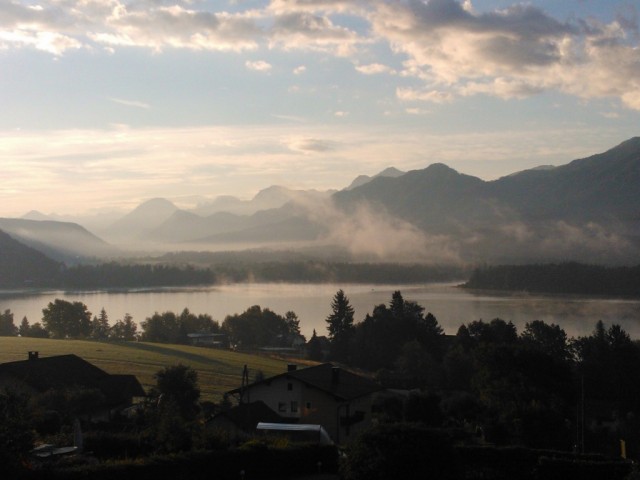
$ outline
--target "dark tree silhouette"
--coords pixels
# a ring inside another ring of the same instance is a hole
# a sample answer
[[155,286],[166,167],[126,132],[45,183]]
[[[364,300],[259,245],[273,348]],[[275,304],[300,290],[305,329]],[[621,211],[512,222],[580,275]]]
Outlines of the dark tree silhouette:
[[348,361],[350,356],[350,343],[353,337],[354,331],[354,310],[342,289],[340,289],[334,296],[331,305],[332,312],[326,319],[330,343],[331,341],[331,357],[340,361]]

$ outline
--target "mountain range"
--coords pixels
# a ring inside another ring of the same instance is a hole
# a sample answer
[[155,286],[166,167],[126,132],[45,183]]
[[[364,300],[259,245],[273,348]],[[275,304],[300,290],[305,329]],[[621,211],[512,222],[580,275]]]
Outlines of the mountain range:
[[354,260],[376,260],[436,263],[513,263],[572,260],[615,264],[637,262],[640,251],[640,137],[635,137],[605,152],[555,167],[545,166],[515,173],[492,181],[462,174],[441,163],[434,163],[424,169],[402,172],[392,167],[372,177],[359,176],[344,190],[324,192],[293,190],[277,186],[268,187],[248,202],[227,196],[200,203],[194,208],[184,209],[163,198],[149,200],[115,221],[93,229],[94,233],[74,223],[53,221],[32,212],[24,219],[0,219],[0,228],[17,240],[58,260],[67,261],[74,257],[114,257],[131,255],[132,247],[138,251],[238,250],[265,246],[272,249],[312,247],[349,251]]

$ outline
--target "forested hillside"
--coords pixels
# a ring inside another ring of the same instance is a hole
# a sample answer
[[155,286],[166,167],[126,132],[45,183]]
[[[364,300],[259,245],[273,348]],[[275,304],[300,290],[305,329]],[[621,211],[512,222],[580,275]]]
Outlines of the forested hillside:
[[49,258],[42,253],[15,240],[8,234],[0,230],[0,288],[16,288],[50,286],[54,285],[58,282],[61,269],[61,264]]
[[551,293],[640,297],[640,265],[632,267],[610,267],[572,263],[562,263],[560,264],[487,266],[474,270],[469,281],[464,284],[465,288],[511,291],[522,291],[542,293]]

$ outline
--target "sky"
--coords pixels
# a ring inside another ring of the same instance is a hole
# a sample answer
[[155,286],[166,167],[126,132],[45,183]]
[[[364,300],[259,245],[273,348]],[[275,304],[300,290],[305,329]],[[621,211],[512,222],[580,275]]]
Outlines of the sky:
[[640,0],[462,0],[2,0],[0,10],[0,217],[20,216],[33,209],[48,214],[79,214],[114,209],[131,209],[148,198],[165,197],[184,207],[218,195],[233,195],[246,200],[270,185],[322,190],[344,188],[359,174],[373,175],[392,165],[407,172],[441,161],[460,172],[489,180],[537,165],[562,164],[606,150],[640,133]]

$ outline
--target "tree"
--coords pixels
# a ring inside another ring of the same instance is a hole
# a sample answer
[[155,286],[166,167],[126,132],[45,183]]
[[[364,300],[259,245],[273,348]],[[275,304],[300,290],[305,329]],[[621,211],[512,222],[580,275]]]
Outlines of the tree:
[[22,337],[27,337],[29,336],[30,326],[29,322],[26,316],[24,316],[22,320],[18,330],[18,334]]
[[106,310],[102,308],[99,316],[94,316],[92,324],[91,338],[98,340],[104,340],[108,338],[110,329],[108,317]]
[[319,361],[323,359],[322,345],[321,341],[318,337],[314,328],[313,331],[312,336],[307,345],[307,356],[310,360]]
[[165,367],[154,375],[156,382],[157,393],[161,396],[163,402],[175,402],[181,414],[184,419],[190,419],[194,418],[198,410],[197,403],[200,397],[200,390],[198,386],[197,372],[190,367],[178,363],[177,365]]
[[172,312],[165,312],[161,314],[156,312],[141,323],[143,331],[142,336],[143,341],[165,343],[180,343],[181,335],[180,327],[177,316]]
[[548,324],[539,320],[535,320],[526,324],[521,336],[522,340],[528,345],[538,348],[555,358],[561,361],[567,361],[570,357],[570,353],[566,334],[564,330],[557,325],[553,324]]
[[29,337],[38,338],[49,338],[49,331],[44,328],[40,322],[36,322],[30,327],[29,332]]
[[300,321],[296,313],[292,311],[287,311],[285,315],[285,333],[291,337],[300,335]]
[[42,310],[43,314],[42,320],[45,328],[49,331],[54,338],[84,338],[89,336],[91,332],[91,314],[86,305],[80,302],[70,302],[59,299],[54,300],[56,301],[48,303],[48,307]]
[[111,328],[109,334],[109,338],[113,340],[132,341],[136,339],[137,331],[137,324],[133,320],[130,314],[126,313],[123,319],[117,320],[115,324]]
[[188,343],[188,333],[214,333],[220,330],[219,324],[212,319],[211,316],[205,314],[195,315],[186,308],[178,315],[169,311],[160,314],[156,312],[152,317],[148,317],[141,325],[143,330],[142,337],[143,340],[152,342],[184,344]]
[[461,478],[458,459],[451,438],[440,430],[430,429],[421,425],[405,423],[397,424],[380,424],[366,431],[354,441],[347,456],[341,466],[341,478],[348,480],[384,480],[392,478],[405,479],[418,479],[449,480]]
[[14,324],[14,316],[10,309],[6,309],[3,313],[0,314],[0,336],[16,336],[18,333],[18,328]]
[[0,465],[2,465],[3,477],[8,478],[18,478],[28,456],[28,452],[33,446],[33,435],[32,424],[29,412],[27,396],[5,389],[0,395]]
[[193,333],[197,332],[202,333],[217,333],[220,329],[218,322],[214,321],[210,315],[206,314],[200,314],[196,315],[192,313],[186,307],[178,318],[182,329],[188,333]]
[[349,345],[353,336],[354,330],[354,309],[341,288],[334,296],[331,305],[332,312],[326,319],[331,345],[331,354],[333,358],[342,361],[347,361],[349,358]]
[[281,342],[284,335],[286,335],[290,327],[286,319],[267,308],[263,309],[258,305],[253,305],[241,314],[228,315],[223,322],[222,327],[222,331],[226,333],[231,343],[244,348],[254,348],[269,345],[275,345]]

